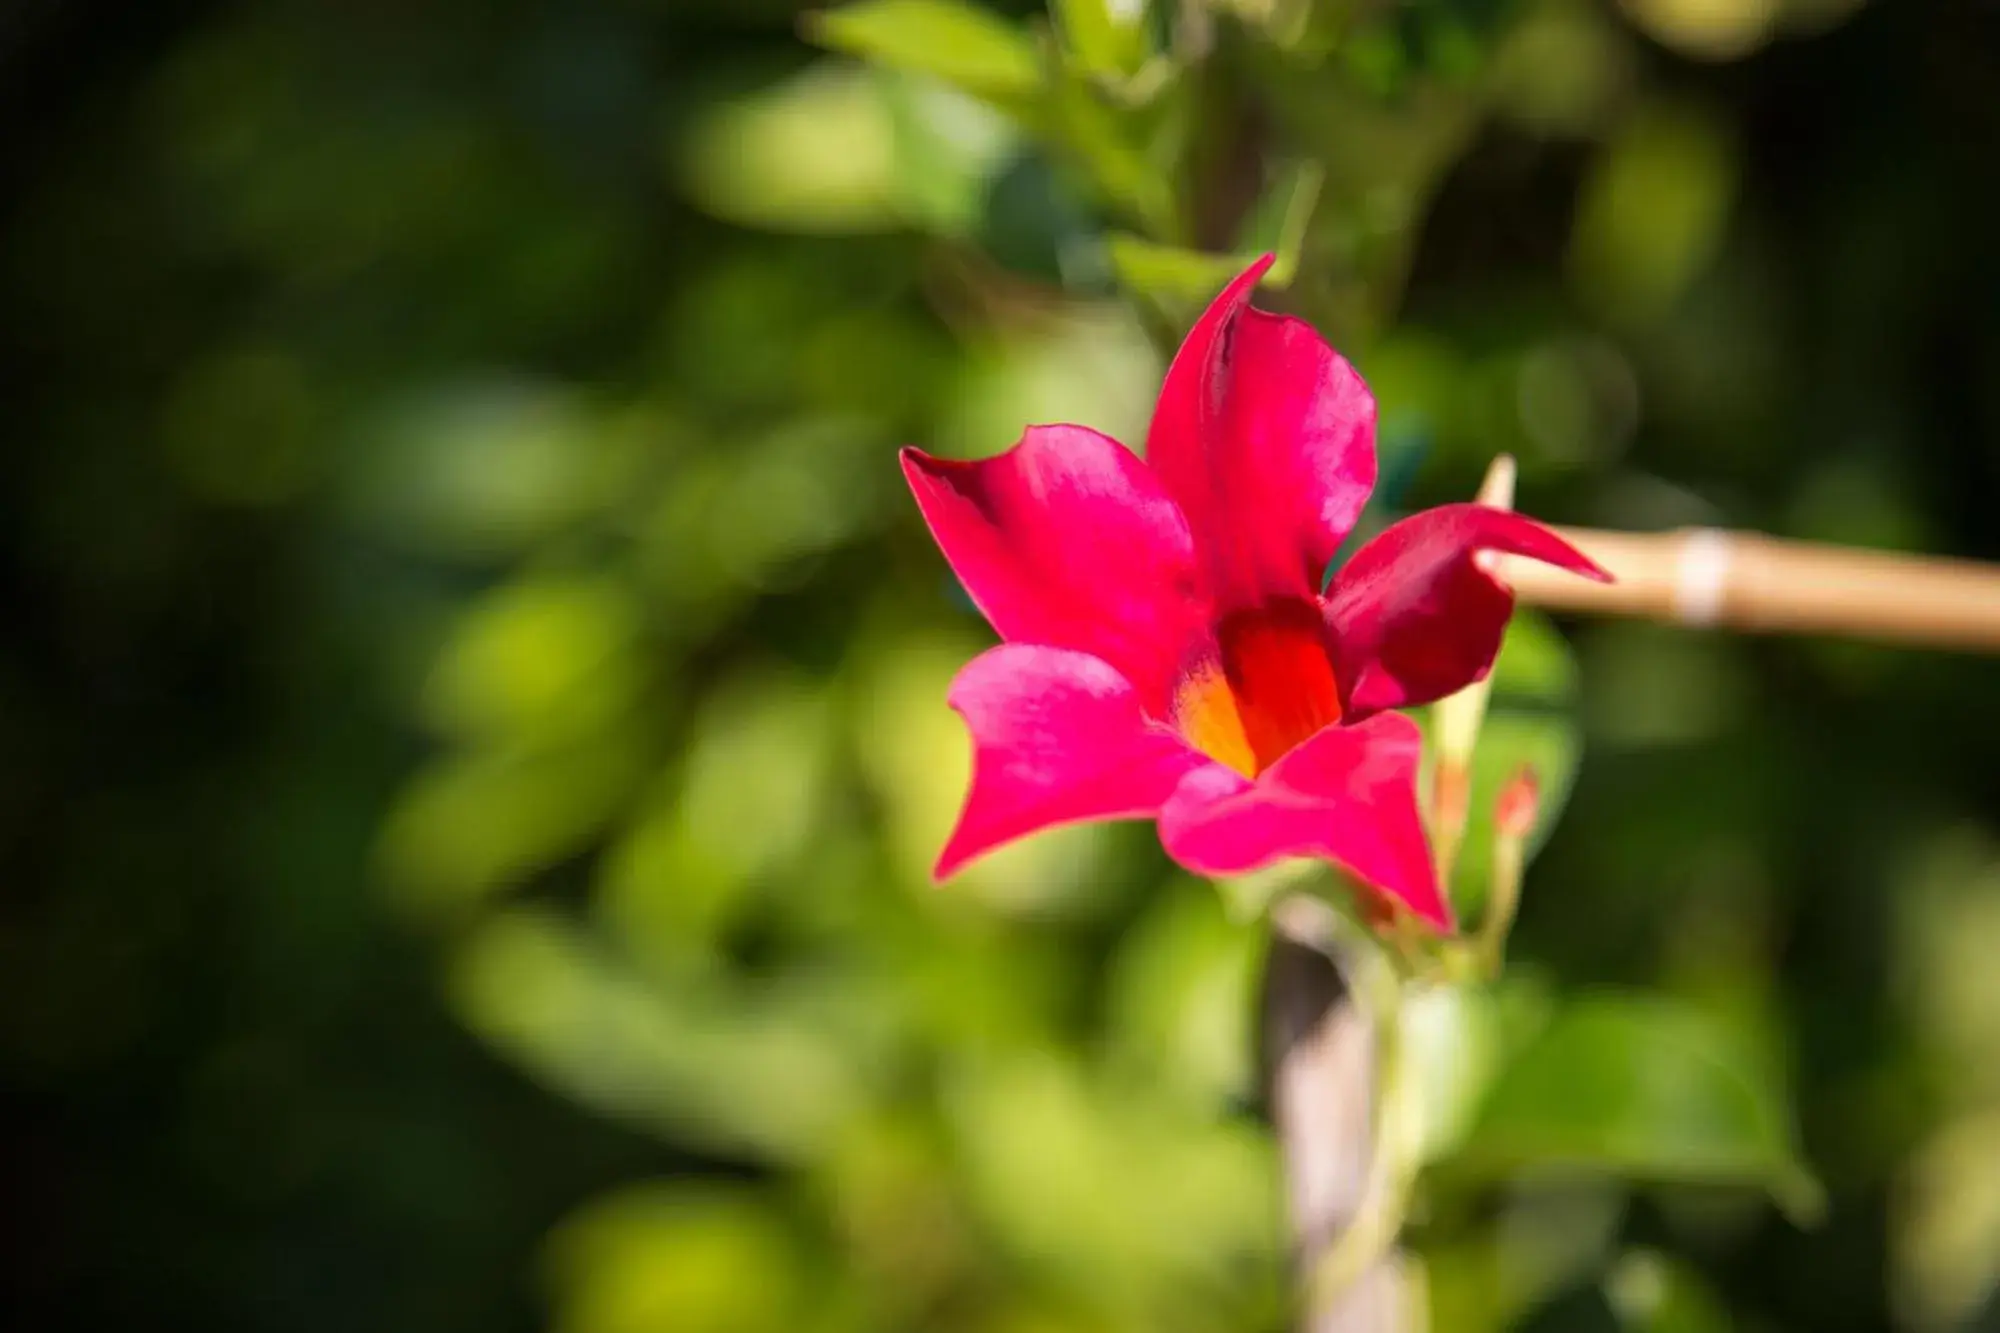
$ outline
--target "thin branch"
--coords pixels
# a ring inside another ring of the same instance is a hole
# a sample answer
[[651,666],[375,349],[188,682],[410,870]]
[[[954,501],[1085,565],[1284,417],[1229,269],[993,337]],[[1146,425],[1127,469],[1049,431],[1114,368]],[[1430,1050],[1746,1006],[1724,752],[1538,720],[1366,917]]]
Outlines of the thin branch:
[[1317,1279],[1324,1256],[1380,1205],[1376,1152],[1377,1033],[1375,1020],[1350,982],[1355,960],[1338,963],[1339,947],[1306,900],[1282,903],[1276,912],[1263,1001],[1267,1099],[1282,1158],[1289,1206],[1294,1265],[1312,1306],[1301,1313],[1296,1333],[1416,1333],[1419,1323],[1403,1264],[1385,1240],[1380,1256],[1364,1255],[1355,1272],[1339,1274],[1339,1289],[1329,1300],[1318,1297],[1327,1284]]

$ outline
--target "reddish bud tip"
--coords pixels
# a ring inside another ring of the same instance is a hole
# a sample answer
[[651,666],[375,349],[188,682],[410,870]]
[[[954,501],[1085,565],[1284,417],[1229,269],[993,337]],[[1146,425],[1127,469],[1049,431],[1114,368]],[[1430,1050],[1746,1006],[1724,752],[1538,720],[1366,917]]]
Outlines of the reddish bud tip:
[[1495,831],[1500,837],[1524,839],[1535,824],[1539,806],[1539,785],[1534,769],[1525,766],[1514,774],[1501,789],[1495,804]]

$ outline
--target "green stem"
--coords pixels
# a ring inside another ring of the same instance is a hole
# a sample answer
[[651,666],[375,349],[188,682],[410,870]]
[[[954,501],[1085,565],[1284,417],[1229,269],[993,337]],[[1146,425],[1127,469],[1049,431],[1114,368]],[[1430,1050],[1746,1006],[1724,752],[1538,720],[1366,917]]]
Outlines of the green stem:
[[1404,987],[1396,970],[1379,950],[1355,950],[1354,978],[1375,1028],[1374,1069],[1376,1095],[1372,1121],[1373,1145],[1368,1177],[1359,1210],[1314,1264],[1307,1286],[1309,1309],[1326,1310],[1395,1247],[1406,1219],[1418,1168],[1415,1138],[1406,1131],[1407,1073],[1403,1052],[1401,1011]]
[[1507,942],[1517,913],[1525,867],[1525,838],[1496,835],[1491,850],[1491,877],[1487,907],[1480,926],[1477,945],[1478,957],[1488,977],[1497,977],[1502,969]]

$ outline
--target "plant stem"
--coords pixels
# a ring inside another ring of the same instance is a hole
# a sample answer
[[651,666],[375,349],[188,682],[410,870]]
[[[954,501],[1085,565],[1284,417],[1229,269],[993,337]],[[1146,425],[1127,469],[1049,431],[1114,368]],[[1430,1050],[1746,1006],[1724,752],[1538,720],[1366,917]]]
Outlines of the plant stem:
[[1278,905],[1265,980],[1264,1014],[1267,1096],[1285,1173],[1296,1271],[1307,1298],[1296,1333],[1414,1333],[1418,1316],[1393,1242],[1400,1224],[1402,1168],[1378,1159],[1392,1139],[1377,1099],[1385,1059],[1395,1063],[1394,1038],[1385,1039],[1384,1013],[1393,1024],[1394,974],[1382,958],[1364,958],[1359,948],[1338,940],[1330,927],[1331,913],[1306,899],[1292,899]]
[[1366,1012],[1373,1019],[1375,1091],[1371,1164],[1357,1214],[1314,1263],[1307,1287],[1310,1306],[1315,1309],[1335,1306],[1354,1284],[1393,1249],[1404,1225],[1416,1168],[1416,1145],[1410,1136],[1401,1028],[1402,982],[1386,958],[1353,956],[1347,972]]
[[1508,939],[1518,907],[1525,866],[1525,850],[1523,837],[1496,836],[1491,849],[1492,867],[1488,900],[1478,934],[1478,954],[1486,976],[1497,979],[1501,971]]

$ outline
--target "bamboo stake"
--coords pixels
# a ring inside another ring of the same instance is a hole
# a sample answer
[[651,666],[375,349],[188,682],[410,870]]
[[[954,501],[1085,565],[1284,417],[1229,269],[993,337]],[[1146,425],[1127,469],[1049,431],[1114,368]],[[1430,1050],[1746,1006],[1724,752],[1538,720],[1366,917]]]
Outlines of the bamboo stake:
[[1522,602],[1554,610],[1645,618],[1673,623],[1754,632],[1830,635],[1986,653],[2000,653],[2000,567],[1969,561],[1865,551],[1780,539],[1747,532],[1695,529],[1649,535],[1557,527],[1558,533],[1611,572],[1615,582],[1600,585],[1535,561],[1503,556],[1493,563],[1496,575],[1513,587]]

